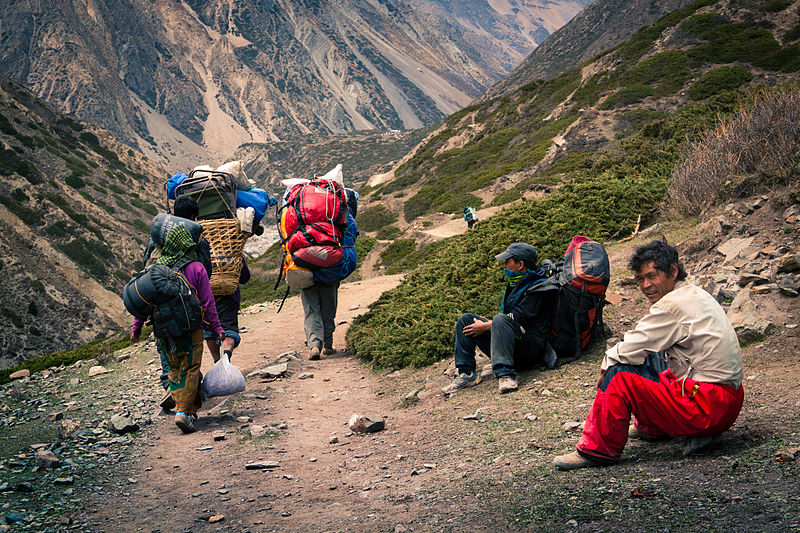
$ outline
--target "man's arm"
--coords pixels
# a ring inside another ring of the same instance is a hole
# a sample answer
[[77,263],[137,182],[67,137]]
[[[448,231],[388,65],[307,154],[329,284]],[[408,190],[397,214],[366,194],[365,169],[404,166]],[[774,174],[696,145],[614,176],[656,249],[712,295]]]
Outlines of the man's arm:
[[649,352],[658,352],[666,349],[675,344],[685,337],[686,333],[678,317],[654,304],[646,316],[641,319],[634,329],[625,333],[623,340],[607,351],[601,366],[601,370],[606,370],[615,364],[621,363],[635,365],[643,364]]

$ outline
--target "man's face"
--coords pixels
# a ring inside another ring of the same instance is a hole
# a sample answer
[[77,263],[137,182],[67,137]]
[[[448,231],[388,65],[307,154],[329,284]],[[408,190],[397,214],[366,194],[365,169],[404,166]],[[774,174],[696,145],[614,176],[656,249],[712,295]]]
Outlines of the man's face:
[[647,298],[653,304],[660,300],[663,296],[670,292],[675,288],[677,273],[677,265],[673,263],[670,268],[670,273],[668,274],[658,269],[653,261],[644,264],[640,270],[635,273],[635,278],[640,289]]
[[523,261],[518,261],[513,258],[508,258],[503,264],[504,267],[516,272],[522,272],[525,268]]

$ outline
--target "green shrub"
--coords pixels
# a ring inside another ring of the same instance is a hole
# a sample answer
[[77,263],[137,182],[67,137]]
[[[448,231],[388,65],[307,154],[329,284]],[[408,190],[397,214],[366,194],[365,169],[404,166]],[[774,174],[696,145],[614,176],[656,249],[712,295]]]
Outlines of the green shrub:
[[652,87],[657,84],[654,88],[653,95],[658,98],[676,93],[681,89],[685,81],[690,76],[689,59],[687,53],[681,50],[668,50],[654,55],[642,61],[629,70],[624,79],[625,84],[629,86],[647,85]]
[[376,231],[384,226],[389,225],[397,221],[398,217],[383,204],[377,204],[371,206],[359,213],[358,222],[359,229],[363,231]]
[[39,225],[43,223],[42,218],[39,213],[29,208],[13,198],[0,195],[0,204],[3,204],[10,211],[14,214],[27,225]]
[[624,87],[607,97],[599,107],[601,110],[607,110],[625,106],[640,102],[646,98],[655,95],[654,89],[648,85],[640,83],[635,83],[629,86]]
[[158,213],[158,209],[154,206],[150,204],[143,201],[137,197],[131,195],[130,200],[131,204],[148,214],[154,216]]
[[724,66],[709,72],[691,85],[689,89],[689,94],[692,99],[697,100],[701,100],[724,91],[735,89],[752,80],[753,76],[747,68],[740,66]]
[[372,250],[377,242],[377,239],[374,237],[370,237],[364,236],[358,238],[356,242],[357,262],[358,265],[361,265],[366,257]]
[[[131,345],[126,331],[106,338],[96,340],[72,350],[55,352],[39,357],[26,360],[11,368],[0,370],[0,384],[8,383],[10,374],[19,370],[27,369],[34,373],[53,367],[72,364],[76,361],[97,358],[103,354],[112,353]],[[149,326],[142,331],[142,337],[148,336],[153,329]]]
[[79,176],[74,173],[66,177],[65,182],[66,184],[74,188],[79,189],[86,185],[85,181]]
[[409,254],[415,250],[416,246],[416,241],[413,239],[396,239],[381,251],[380,255],[382,266],[390,267],[398,263]]
[[4,307],[0,309],[0,314],[8,318],[15,327],[20,328],[24,327],[25,323],[23,319],[12,310]]
[[783,0],[769,0],[765,8],[769,12],[778,12],[782,11],[788,7],[788,4]]
[[403,232],[396,226],[392,225],[388,225],[380,228],[377,233],[377,238],[381,240],[391,240],[395,238]]
[[762,28],[749,28],[742,24],[734,23],[715,13],[694,16],[680,26],[685,32],[702,37],[706,42],[688,51],[690,58],[698,63],[709,63],[724,64],[736,62],[746,62],[754,66],[768,70],[788,72],[795,72],[800,69],[800,45],[796,44],[781,47],[769,30]]
[[38,308],[35,302],[31,301],[28,306],[27,311],[30,314],[34,316],[38,316]]
[[64,245],[60,245],[57,247],[79,266],[85,270],[93,277],[97,279],[101,279],[107,276],[108,272],[103,261],[94,254],[86,245],[82,240],[75,239]]

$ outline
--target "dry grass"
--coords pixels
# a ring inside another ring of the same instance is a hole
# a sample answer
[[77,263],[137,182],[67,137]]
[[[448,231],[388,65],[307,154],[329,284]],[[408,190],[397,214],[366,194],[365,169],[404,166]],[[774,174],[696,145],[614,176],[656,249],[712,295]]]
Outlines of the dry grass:
[[721,118],[717,127],[707,132],[696,142],[689,146],[682,162],[677,165],[673,172],[667,196],[667,208],[670,212],[685,215],[699,215],[733,195],[747,194],[799,178],[798,165],[800,161],[800,89],[795,86],[778,90],[759,89],[749,93],[739,112],[728,118]]

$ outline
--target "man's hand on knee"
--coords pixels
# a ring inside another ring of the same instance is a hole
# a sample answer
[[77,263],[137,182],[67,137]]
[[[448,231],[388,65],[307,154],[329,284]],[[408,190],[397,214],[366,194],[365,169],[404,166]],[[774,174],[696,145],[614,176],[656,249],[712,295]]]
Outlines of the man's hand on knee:
[[476,318],[472,323],[467,325],[463,327],[462,331],[464,335],[471,337],[478,336],[488,331],[490,331],[491,327],[492,321],[486,318],[481,316]]

